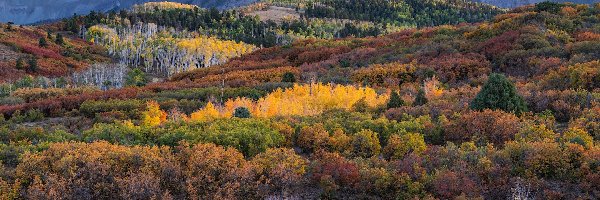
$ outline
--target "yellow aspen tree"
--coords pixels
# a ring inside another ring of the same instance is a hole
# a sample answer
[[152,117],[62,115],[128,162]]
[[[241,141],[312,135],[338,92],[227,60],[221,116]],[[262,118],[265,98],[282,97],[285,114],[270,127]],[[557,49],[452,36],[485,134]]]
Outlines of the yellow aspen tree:
[[161,124],[166,121],[167,121],[167,113],[161,110],[159,104],[155,101],[149,101],[147,104],[147,110],[143,112],[142,123],[143,126],[157,126]]
[[202,109],[191,114],[190,119],[190,120],[195,121],[200,121],[202,122],[211,120],[216,119],[221,117],[221,115],[212,102],[208,102],[206,106]]

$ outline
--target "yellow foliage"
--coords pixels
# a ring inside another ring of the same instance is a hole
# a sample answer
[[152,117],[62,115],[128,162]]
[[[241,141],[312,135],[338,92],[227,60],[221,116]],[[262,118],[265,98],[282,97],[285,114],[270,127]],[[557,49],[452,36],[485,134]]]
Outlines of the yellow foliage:
[[169,2],[165,1],[163,2],[149,2],[139,5],[135,5],[132,9],[136,12],[150,12],[155,10],[156,9],[163,10],[184,9],[188,9],[190,10],[195,8],[198,6],[188,4],[184,4],[175,2]]
[[177,46],[181,49],[185,49],[189,53],[197,54],[202,55],[206,58],[205,61],[205,66],[210,66],[211,59],[213,56],[217,59],[221,61],[227,60],[231,58],[240,56],[247,53],[251,52],[256,48],[252,45],[239,42],[224,40],[220,40],[216,38],[212,37],[202,37],[204,36],[190,39],[182,39],[177,42]]
[[190,120],[195,121],[207,121],[218,118],[223,117],[221,114],[215,107],[211,102],[207,102],[209,103],[202,109],[191,114],[190,119]]
[[374,89],[366,87],[360,87],[317,83],[319,84],[303,85],[296,84],[291,88],[285,90],[279,89],[258,100],[256,102],[246,98],[229,99],[224,105],[223,109],[217,110],[211,102],[204,108],[192,114],[191,119],[197,121],[208,120],[214,118],[226,118],[231,117],[236,108],[243,107],[247,107],[253,117],[262,117],[267,118],[277,116],[289,116],[293,115],[304,116],[310,116],[319,114],[327,110],[334,109],[341,109],[350,110],[355,103],[364,97],[369,107],[375,107],[385,104],[389,98],[388,95],[378,95]]
[[147,104],[147,109],[144,113],[143,111],[142,124],[144,126],[157,126],[161,124],[167,120],[167,116],[166,112],[162,111],[158,103],[154,101],[149,101]]

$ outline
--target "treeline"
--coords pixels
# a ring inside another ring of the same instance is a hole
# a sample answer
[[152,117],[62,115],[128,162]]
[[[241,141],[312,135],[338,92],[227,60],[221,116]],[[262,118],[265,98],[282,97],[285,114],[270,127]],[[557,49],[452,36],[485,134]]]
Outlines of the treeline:
[[369,1],[363,0],[320,0],[307,2],[305,13],[306,17],[327,18],[333,18],[357,20],[370,21],[401,26],[410,26],[423,27],[440,25],[478,22],[488,20],[503,12],[503,11],[495,7],[470,1],[460,0],[446,1],[424,0],[394,0],[390,1],[386,0]]
[[124,26],[134,25],[140,22],[157,24],[158,26],[171,27],[177,30],[188,30],[194,32],[196,31],[204,35],[216,37],[225,40],[232,40],[264,47],[269,47],[288,42],[292,39],[298,37],[310,37],[327,38],[353,36],[363,37],[370,36],[375,36],[387,32],[386,27],[366,23],[367,27],[354,25],[353,23],[345,22],[324,22],[321,20],[303,19],[290,21],[286,21],[280,24],[270,21],[262,21],[256,17],[252,16],[248,16],[236,10],[227,10],[221,11],[214,9],[203,9],[195,7],[192,9],[182,9],[178,8],[170,9],[140,9],[132,11],[123,10],[119,12],[101,13],[93,12],[87,15],[81,16],[74,16],[63,21],[64,29],[78,34],[81,30],[81,26],[88,28],[92,26],[100,24],[113,25],[117,24]]

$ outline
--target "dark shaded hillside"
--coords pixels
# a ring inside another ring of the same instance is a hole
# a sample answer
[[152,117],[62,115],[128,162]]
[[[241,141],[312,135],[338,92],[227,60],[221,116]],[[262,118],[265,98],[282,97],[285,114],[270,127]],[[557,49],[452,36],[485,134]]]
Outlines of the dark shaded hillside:
[[[159,0],[104,0],[100,1],[94,0],[57,0],[49,1],[27,0],[4,0],[0,2],[0,22],[14,22],[18,24],[28,24],[46,20],[59,19],[71,16],[75,13],[78,14],[87,14],[91,11],[97,11],[106,12],[112,10],[128,9],[135,4],[141,4],[147,2],[153,2]],[[171,0],[177,2],[196,5],[203,7],[214,7],[222,9],[245,5],[254,2],[254,0]]]

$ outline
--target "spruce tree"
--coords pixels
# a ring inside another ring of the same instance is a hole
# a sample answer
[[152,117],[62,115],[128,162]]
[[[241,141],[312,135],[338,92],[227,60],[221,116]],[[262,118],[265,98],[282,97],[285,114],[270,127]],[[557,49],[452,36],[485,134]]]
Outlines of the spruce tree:
[[421,88],[420,88],[415,98],[413,105],[416,106],[420,106],[424,105],[428,103],[428,100],[425,94],[425,91]]
[[234,113],[234,117],[241,118],[249,118],[251,117],[251,113],[249,111],[246,107],[239,107],[235,109]]
[[291,83],[296,82],[296,79],[294,74],[290,72],[285,72],[287,73],[284,73],[282,78],[282,82],[286,82]]
[[44,37],[40,37],[42,38],[39,38],[39,45],[40,47],[44,47],[48,46],[46,39]]
[[490,75],[488,80],[472,102],[470,106],[472,110],[479,110],[490,109],[494,110],[499,109],[508,112],[514,112],[515,114],[519,114],[527,111],[526,104],[521,96],[517,94],[516,88],[513,83],[508,80],[504,75],[494,73]]
[[388,102],[387,107],[389,109],[394,108],[398,108],[403,106],[404,105],[404,101],[403,101],[397,91],[392,91],[390,98]]
[[16,69],[21,70],[25,69],[24,68],[24,59],[20,57],[20,58],[17,59],[16,64]]
[[64,39],[63,37],[59,32],[56,36],[56,43],[60,45],[64,44]]
[[31,57],[28,62],[29,66],[28,71],[32,73],[37,71],[38,68],[37,59],[36,57]]

